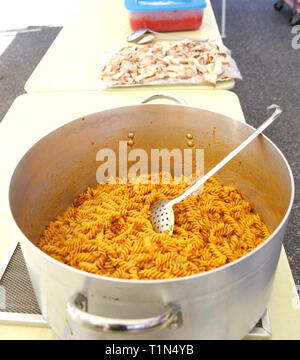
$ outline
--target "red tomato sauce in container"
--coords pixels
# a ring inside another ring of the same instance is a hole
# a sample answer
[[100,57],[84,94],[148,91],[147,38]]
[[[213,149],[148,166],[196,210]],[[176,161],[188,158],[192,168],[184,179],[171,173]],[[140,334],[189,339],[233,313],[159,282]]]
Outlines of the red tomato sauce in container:
[[136,30],[142,28],[148,28],[155,31],[163,32],[172,31],[195,30],[200,28],[202,23],[204,10],[206,6],[206,0],[129,0],[125,0],[125,6],[129,13],[129,19],[132,30]]

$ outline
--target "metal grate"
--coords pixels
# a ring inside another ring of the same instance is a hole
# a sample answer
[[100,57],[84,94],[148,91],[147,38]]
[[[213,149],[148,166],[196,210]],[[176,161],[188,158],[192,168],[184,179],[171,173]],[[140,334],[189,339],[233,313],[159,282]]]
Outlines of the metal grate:
[[35,314],[41,314],[32,286],[21,249],[20,245],[18,244],[0,281],[0,286],[2,290],[0,296],[2,296],[1,303],[0,312]]

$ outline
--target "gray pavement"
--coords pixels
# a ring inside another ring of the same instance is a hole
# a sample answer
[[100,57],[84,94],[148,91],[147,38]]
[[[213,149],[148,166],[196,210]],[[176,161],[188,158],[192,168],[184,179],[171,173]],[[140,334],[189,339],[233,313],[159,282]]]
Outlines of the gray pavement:
[[[61,27],[41,26],[30,26],[16,31],[17,34],[9,45],[5,50],[0,57],[0,92],[1,96],[0,101],[0,121],[1,121],[12,104],[16,97],[24,93],[24,86],[27,80],[50,46],[61,29]],[[14,32],[13,29],[6,29],[10,31],[0,31],[0,41],[8,40]]]
[[[280,13],[273,10],[273,0],[249,0],[245,1],[227,0],[227,20],[225,45],[230,48],[243,76],[244,81],[238,81],[233,91],[238,95],[248,123],[257,127],[266,116],[266,107],[273,103],[280,104],[284,110],[283,118],[266,131],[266,135],[270,137],[286,156],[292,168],[296,184],[296,193],[295,202],[285,237],[284,243],[288,258],[296,284],[300,285],[300,193],[299,189],[300,173],[300,123],[300,50],[294,50],[291,45],[293,36],[288,21],[292,11],[287,7]],[[25,27],[23,30],[37,30],[28,32],[19,32],[0,57],[0,122],[16,97],[24,92],[24,84],[61,29],[59,26],[35,26]],[[211,0],[219,24],[220,24],[221,0]],[[11,28],[0,31],[0,45],[6,30],[14,30]]]
[[[296,284],[300,285],[300,157],[300,49],[296,50],[291,46],[294,35],[288,21],[291,16],[291,10],[286,4],[282,11],[278,12],[273,9],[274,0],[255,0],[247,1],[227,0],[226,32],[225,45],[232,50],[232,54],[243,76],[243,81],[237,81],[234,91],[239,97],[247,122],[254,126],[258,126],[266,116],[266,107],[273,103],[280,104],[283,108],[284,112],[280,119],[264,132],[282,151],[290,163],[296,184],[296,193],[294,205],[286,232],[284,243],[292,273]],[[221,24],[221,0],[211,0],[218,23]]]

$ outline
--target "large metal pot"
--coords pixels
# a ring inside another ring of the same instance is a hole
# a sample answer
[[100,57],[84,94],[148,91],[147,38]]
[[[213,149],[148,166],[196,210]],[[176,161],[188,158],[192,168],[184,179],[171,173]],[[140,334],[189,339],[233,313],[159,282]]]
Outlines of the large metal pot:
[[137,281],[108,278],[87,273],[62,264],[39,250],[36,244],[46,224],[63,211],[80,192],[96,182],[95,174],[99,164],[96,160],[96,152],[103,148],[111,148],[118,154],[118,140],[128,140],[129,133],[134,133],[134,147],[144,149],[150,154],[151,148],[187,149],[187,134],[192,134],[195,148],[204,149],[206,171],[219,161],[253,131],[252,127],[217,113],[183,105],[155,104],[140,104],[103,111],[73,121],[49,134],[37,143],[26,153],[17,166],[11,180],[9,197],[12,215],[19,230],[20,242],[33,286],[42,313],[58,336],[64,339],[72,338],[81,339],[241,339],[251,330],[263,313],[268,303],[273,279],[281,249],[283,238],[294,196],[294,184],[290,167],[279,149],[266,136],[260,136],[219,172],[216,177],[224,184],[231,184],[237,187],[260,215],[272,233],[268,240],[246,256],[217,269],[189,277],[170,280]]

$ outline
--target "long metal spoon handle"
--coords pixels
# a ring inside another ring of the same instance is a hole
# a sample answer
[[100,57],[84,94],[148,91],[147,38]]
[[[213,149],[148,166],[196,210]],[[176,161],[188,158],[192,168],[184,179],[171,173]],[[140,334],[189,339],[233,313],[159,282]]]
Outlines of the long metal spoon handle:
[[163,39],[183,40],[188,40],[200,42],[205,42],[209,39],[200,39],[192,38],[181,36],[171,35],[163,33],[153,31],[153,30],[148,29],[148,32],[152,33]]
[[218,171],[225,165],[241,151],[252,141],[270,125],[273,121],[279,117],[282,112],[282,110],[280,106],[274,104],[270,106],[269,105],[268,109],[275,109],[274,113],[262,124],[245,140],[236,148],[231,152],[220,162],[194,184],[190,187],[182,194],[178,197],[169,201],[167,206],[172,206],[177,203],[181,201],[185,198],[190,195]]
[[184,37],[176,37],[172,38],[168,37],[160,37],[161,40],[176,40],[180,41],[181,40],[185,40],[197,42],[204,43],[208,41],[208,39],[199,39]]

